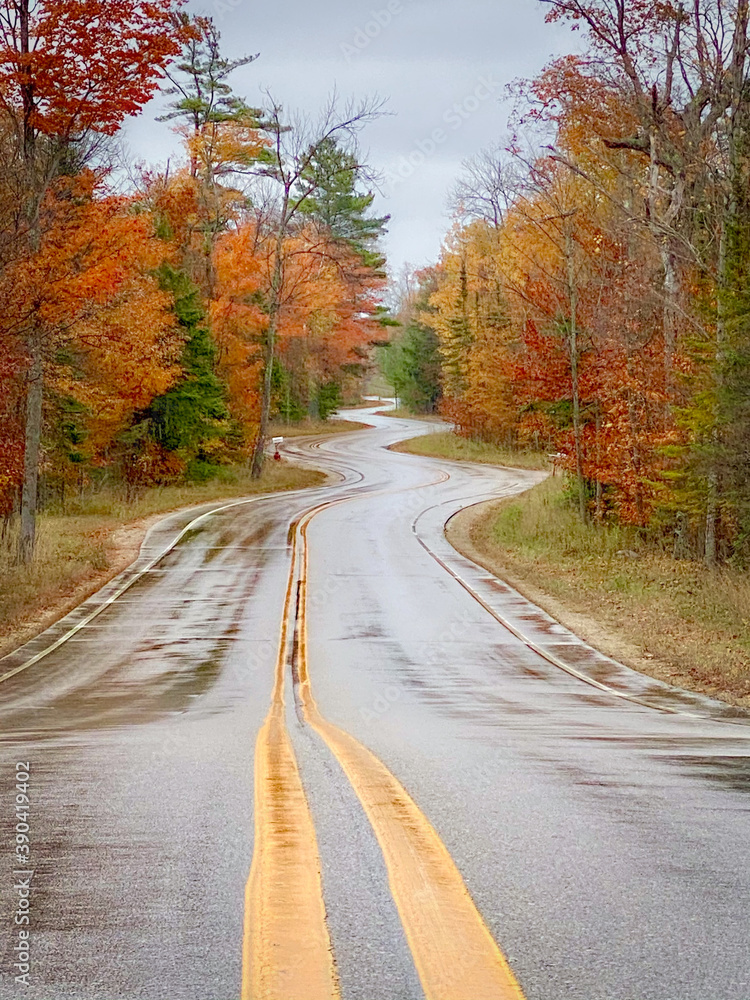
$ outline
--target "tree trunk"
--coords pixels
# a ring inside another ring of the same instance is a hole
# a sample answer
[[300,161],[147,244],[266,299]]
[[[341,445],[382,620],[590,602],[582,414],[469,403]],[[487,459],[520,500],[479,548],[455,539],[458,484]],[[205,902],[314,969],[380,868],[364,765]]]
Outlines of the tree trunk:
[[664,295],[665,299],[663,315],[664,347],[665,387],[668,399],[671,403],[674,384],[674,364],[677,342],[677,301],[679,293],[679,277],[673,252],[668,246],[662,245],[661,254],[664,272]]
[[36,518],[39,475],[39,459],[42,427],[43,381],[42,347],[39,333],[35,331],[32,337],[31,348],[31,364],[28,377],[26,408],[24,464],[24,474],[21,505],[21,522],[18,552],[18,560],[22,563],[30,563],[34,555],[36,539]]
[[601,444],[602,411],[600,402],[597,400],[596,409],[596,454],[597,466],[596,485],[595,514],[597,522],[602,522],[604,518],[603,493],[603,487],[601,477],[602,461]]
[[[30,363],[27,379],[24,456],[24,474],[21,497],[21,520],[17,557],[19,562],[26,564],[33,560],[36,541],[36,517],[38,498],[39,468],[39,456],[41,441],[43,397],[43,367],[41,331],[33,324],[28,333],[27,345]],[[38,189],[36,154],[36,132],[34,126],[35,98],[33,81],[29,78],[20,86],[23,111],[23,154],[27,181],[25,214],[28,224],[28,247],[32,255],[38,252],[40,243],[39,212],[41,193]],[[25,56],[31,52],[31,13],[29,0],[21,0],[17,6],[20,49]]]
[[255,479],[259,478],[262,472],[270,418],[273,367],[275,354],[275,319],[269,326],[267,333],[267,340],[264,353],[264,371],[259,432],[253,451],[251,470],[251,477]]
[[[663,290],[664,294],[663,319],[665,388],[667,399],[665,406],[665,427],[671,420],[671,408],[674,368],[677,339],[677,303],[679,292],[679,277],[674,253],[670,243],[670,237],[663,232],[663,224],[666,220],[660,201],[661,189],[661,174],[659,164],[658,147],[659,143],[656,129],[652,128],[650,138],[650,160],[649,171],[648,204],[651,231],[658,245],[663,269]],[[667,218],[676,211],[679,204],[677,193],[673,191],[673,204],[666,213]]]
[[582,522],[587,520],[587,511],[586,494],[583,464],[582,430],[580,396],[577,315],[577,286],[574,267],[572,237],[568,229],[566,233],[566,250],[570,307],[570,320],[569,339],[572,391],[574,442],[579,512]]
[[311,420],[318,420],[320,416],[319,407],[319,399],[316,386],[316,382],[312,374],[308,374],[308,415]]
[[[641,476],[642,466],[639,439],[639,419],[633,389],[627,388],[627,395],[628,422],[630,433],[630,451],[632,467],[635,478],[634,496],[639,522],[643,524],[644,516],[644,510],[643,489]],[[627,365],[628,377],[632,384],[636,382],[635,378],[632,372],[633,356],[629,355]]]
[[728,228],[734,225],[736,210],[735,198],[730,198],[726,207],[722,224],[719,245],[717,301],[716,350],[714,366],[713,426],[711,432],[713,454],[711,458],[712,467],[707,475],[707,492],[704,561],[710,567],[715,566],[717,561],[717,531],[719,512],[718,450],[720,442],[720,396],[722,385],[726,346],[727,298],[729,291],[728,256],[727,250]]
[[713,567],[717,562],[717,533],[718,509],[718,478],[715,472],[710,472],[708,479],[708,490],[706,514],[705,541],[705,548],[704,557],[706,565]]
[[275,346],[279,314],[281,307],[281,297],[284,279],[284,243],[289,223],[288,215],[289,191],[287,189],[283,206],[282,219],[277,236],[276,242],[274,266],[271,282],[271,295],[267,336],[264,354],[264,372],[259,433],[254,448],[251,467],[251,476],[256,479],[261,476],[269,426],[272,389],[273,366],[275,357]]
[[677,521],[674,533],[673,558],[676,560],[686,560],[689,556],[689,538],[688,534],[689,524],[687,515],[683,512],[678,512],[677,517]]

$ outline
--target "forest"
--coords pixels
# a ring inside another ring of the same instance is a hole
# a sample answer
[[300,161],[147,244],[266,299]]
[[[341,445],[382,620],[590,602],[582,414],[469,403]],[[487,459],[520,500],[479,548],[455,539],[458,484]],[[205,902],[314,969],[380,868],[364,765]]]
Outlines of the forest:
[[[0,435],[0,521],[20,563],[34,560],[37,512],[65,509],[71,496],[115,482],[129,495],[149,485],[204,480],[229,463],[243,463],[259,475],[272,418],[326,417],[346,398],[354,398],[391,321],[383,304],[387,273],[379,242],[388,220],[373,213],[377,180],[360,157],[357,135],[382,112],[378,101],[342,106],[333,99],[315,121],[282,108],[270,95],[261,109],[234,92],[229,77],[256,58],[226,59],[214,21],[184,13],[176,0],[125,0],[114,8],[100,0],[19,0],[0,9],[0,157]],[[548,22],[568,22],[580,41],[580,53],[551,61],[536,79],[517,82],[511,134],[467,163],[453,193],[454,220],[437,264],[408,276],[398,294],[398,329],[382,352],[385,372],[399,398],[414,412],[441,412],[465,437],[548,453],[570,478],[570,496],[583,522],[629,524],[676,557],[744,566],[750,557],[750,88],[748,84],[748,5],[744,0],[649,3],[644,0],[545,0]],[[117,140],[124,123],[161,91],[167,106],[159,121],[179,137],[183,154],[164,166],[125,162]]]
[[748,75],[748,4],[742,0],[650,3],[645,0],[546,0],[548,22],[567,22],[578,35],[580,54],[553,60],[536,79],[518,83],[511,136],[467,163],[453,194],[454,220],[438,263],[407,278],[400,291],[401,330],[385,353],[384,368],[400,399],[415,412],[441,411],[467,437],[521,449],[543,449],[568,473],[570,498],[583,522],[626,524],[675,557],[746,566],[750,554],[750,82]]
[[[241,463],[259,476],[271,418],[326,417],[353,388],[368,364],[372,343],[383,338],[380,294],[386,276],[378,242],[387,219],[373,216],[369,173],[358,152],[357,135],[380,112],[376,102],[342,106],[333,98],[314,121],[283,109],[269,94],[264,108],[253,107],[234,91],[229,76],[257,57],[229,60],[222,54],[219,31],[209,17],[187,15],[178,0],[75,0],[21,0],[0,5],[0,517],[4,539],[21,565],[34,561],[39,511],[65,512],[71,497],[115,483],[128,497],[151,485],[204,480],[229,463]],[[178,133],[183,155],[160,167],[125,161],[118,140],[123,124],[160,91],[167,102],[161,125]]]

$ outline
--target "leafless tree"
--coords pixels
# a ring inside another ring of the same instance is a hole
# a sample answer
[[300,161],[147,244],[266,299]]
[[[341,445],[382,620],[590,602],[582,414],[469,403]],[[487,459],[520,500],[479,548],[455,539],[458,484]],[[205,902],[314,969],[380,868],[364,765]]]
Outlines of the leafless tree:
[[[264,126],[272,141],[266,160],[251,172],[260,183],[257,189],[265,219],[273,225],[275,238],[267,306],[268,322],[263,341],[263,381],[261,403],[260,429],[252,460],[252,474],[257,477],[261,472],[267,439],[270,415],[272,380],[280,313],[283,301],[285,270],[285,244],[305,204],[315,191],[317,183],[310,175],[310,170],[320,150],[332,140],[354,153],[358,153],[358,137],[364,127],[383,114],[383,102],[376,98],[339,106],[337,96],[333,94],[317,119],[311,121],[300,113],[285,115],[283,107],[268,94],[270,107],[265,112]],[[369,176],[368,169],[357,154],[354,169],[360,175]]]

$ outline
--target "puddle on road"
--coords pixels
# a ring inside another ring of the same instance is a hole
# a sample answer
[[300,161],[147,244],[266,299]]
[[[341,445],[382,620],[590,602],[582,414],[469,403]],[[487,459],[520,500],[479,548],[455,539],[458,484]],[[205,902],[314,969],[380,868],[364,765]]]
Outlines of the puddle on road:
[[254,558],[256,562],[256,570],[268,561],[269,554],[264,544],[278,527],[271,521],[267,521],[238,538],[236,532],[228,528],[223,530],[212,546],[205,549],[203,553],[204,564],[208,564],[234,550],[252,549]]
[[[207,693],[219,679],[225,654],[231,643],[222,639],[207,657],[197,662],[191,654],[192,665],[170,668],[151,678],[127,681],[102,677],[96,686],[73,692],[56,700],[42,712],[36,707],[15,711],[13,718],[13,731],[6,730],[0,742],[16,741],[22,732],[24,739],[45,740],[68,734],[148,724],[164,717],[182,714],[199,698]],[[173,664],[177,658],[173,652],[169,662]]]
[[738,755],[701,756],[697,755],[672,755],[656,758],[670,765],[684,769],[689,776],[708,781],[722,788],[745,793],[750,792],[750,756]]

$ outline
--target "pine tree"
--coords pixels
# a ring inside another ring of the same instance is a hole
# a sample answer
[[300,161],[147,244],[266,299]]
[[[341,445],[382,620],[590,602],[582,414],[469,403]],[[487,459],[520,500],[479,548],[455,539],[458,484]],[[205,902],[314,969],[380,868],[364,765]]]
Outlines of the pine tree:
[[195,459],[204,460],[208,457],[207,446],[227,434],[226,388],[215,373],[216,347],[204,321],[205,317],[198,289],[183,272],[166,265],[161,268],[161,286],[173,294],[175,314],[186,337],[181,363],[183,375],[173,387],[153,401],[144,415],[150,422],[150,434],[166,451],[180,451],[188,461]]
[[330,137],[317,146],[310,163],[302,177],[303,183],[315,185],[301,206],[301,212],[328,230],[334,239],[349,245],[361,259],[365,267],[382,275],[385,260],[377,245],[391,216],[377,217],[369,214],[375,199],[375,192],[358,190],[358,180],[361,169],[354,154],[341,148],[334,137]]
[[[189,123],[194,136],[198,136],[211,126],[232,123],[237,123],[253,128],[259,127],[261,112],[247,105],[244,99],[235,95],[226,79],[236,70],[255,61],[259,55],[246,56],[235,60],[227,60],[220,52],[220,33],[211,18],[199,16],[191,18],[182,12],[179,16],[182,31],[190,37],[183,51],[183,60],[167,71],[166,75],[172,85],[163,91],[165,95],[174,98],[167,113],[156,120],[164,122],[183,119]],[[193,176],[197,174],[197,160],[193,157],[192,168]]]

